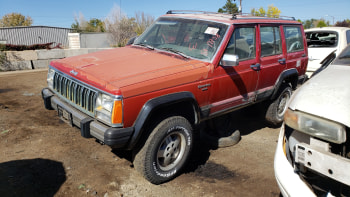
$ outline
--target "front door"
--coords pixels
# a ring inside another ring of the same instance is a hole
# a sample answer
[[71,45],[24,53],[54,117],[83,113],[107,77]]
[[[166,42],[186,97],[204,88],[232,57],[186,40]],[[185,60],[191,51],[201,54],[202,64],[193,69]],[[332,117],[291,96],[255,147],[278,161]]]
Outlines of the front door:
[[236,26],[232,35],[229,43],[225,51],[225,54],[234,55],[238,55],[238,65],[230,66],[226,66],[220,65],[214,69],[211,77],[212,79],[212,91],[209,99],[211,104],[210,114],[213,115],[238,107],[248,104],[254,100],[256,87],[257,86],[259,67],[256,54],[256,28],[255,24],[250,26]]

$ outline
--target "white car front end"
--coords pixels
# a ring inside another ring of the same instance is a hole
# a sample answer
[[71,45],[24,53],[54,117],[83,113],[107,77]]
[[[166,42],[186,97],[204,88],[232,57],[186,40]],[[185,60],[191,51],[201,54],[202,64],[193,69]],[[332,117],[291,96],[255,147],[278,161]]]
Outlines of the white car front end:
[[[344,56],[348,61],[346,65],[331,65],[327,68],[309,80],[294,93],[290,101],[289,106],[284,118],[285,122],[281,128],[275,155],[274,167],[276,180],[283,196],[350,196],[350,139],[350,100],[350,45],[347,49],[349,54]],[[335,59],[335,63],[340,62]]]
[[284,124],[281,128],[274,159],[274,165],[275,177],[281,193],[284,197],[293,196],[311,196],[316,196],[311,189],[307,186],[296,172],[295,172],[293,167],[289,162],[284,151]]

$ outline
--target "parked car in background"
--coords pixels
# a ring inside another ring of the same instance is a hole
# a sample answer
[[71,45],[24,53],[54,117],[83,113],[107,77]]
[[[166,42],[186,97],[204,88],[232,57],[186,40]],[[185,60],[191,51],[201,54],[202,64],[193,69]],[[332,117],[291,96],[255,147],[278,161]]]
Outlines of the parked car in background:
[[348,45],[340,55],[329,66],[306,82],[299,88],[294,93],[291,99],[284,117],[284,123],[281,128],[275,155],[274,166],[276,180],[283,196],[350,196],[350,105],[350,45]]
[[307,40],[309,59],[306,74],[311,78],[312,73],[316,71],[321,65],[321,61],[331,53],[334,51],[338,54],[350,43],[350,28],[342,27],[323,27],[321,28],[314,28],[305,30]]

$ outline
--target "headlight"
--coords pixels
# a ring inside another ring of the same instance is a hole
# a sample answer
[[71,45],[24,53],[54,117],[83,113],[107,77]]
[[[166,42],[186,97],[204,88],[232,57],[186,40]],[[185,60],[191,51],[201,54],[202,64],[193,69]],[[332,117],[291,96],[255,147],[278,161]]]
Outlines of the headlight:
[[106,123],[111,124],[121,124],[122,122],[122,100],[108,95],[106,94],[99,94],[99,95],[96,101],[96,105],[95,112],[96,110],[95,117],[98,119]]
[[53,80],[55,72],[55,70],[51,68],[48,69],[47,79],[47,83],[49,88],[52,89],[53,89]]
[[344,126],[335,122],[318,117],[304,113],[288,109],[285,114],[284,117],[285,124],[294,129],[312,136],[332,142],[339,144],[346,142],[346,131]]

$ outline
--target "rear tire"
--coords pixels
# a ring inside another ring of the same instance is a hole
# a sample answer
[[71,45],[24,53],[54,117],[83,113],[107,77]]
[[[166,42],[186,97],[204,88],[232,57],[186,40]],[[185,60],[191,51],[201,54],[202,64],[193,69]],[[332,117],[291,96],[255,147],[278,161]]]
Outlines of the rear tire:
[[160,184],[170,180],[179,175],[187,160],[193,147],[193,133],[192,128],[188,120],[180,116],[174,116],[163,120],[153,129],[146,142],[139,152],[136,155],[134,161],[134,165],[137,171],[153,184]]
[[283,117],[285,112],[287,109],[287,104],[291,97],[292,93],[292,89],[289,85],[285,84],[287,85],[283,85],[279,92],[279,93],[278,97],[274,100],[270,104],[267,109],[265,117],[267,122],[275,126],[279,126],[283,121]]

